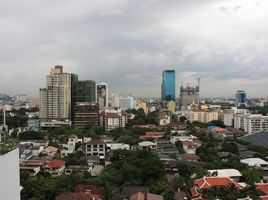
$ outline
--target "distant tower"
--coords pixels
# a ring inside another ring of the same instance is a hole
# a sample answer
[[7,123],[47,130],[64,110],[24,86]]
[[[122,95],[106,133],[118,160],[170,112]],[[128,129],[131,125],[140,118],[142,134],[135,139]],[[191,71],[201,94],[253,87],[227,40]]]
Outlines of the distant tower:
[[162,80],[161,91],[161,95],[162,101],[175,101],[176,97],[176,81],[175,70],[166,70],[162,71]]
[[242,90],[238,90],[235,95],[235,106],[238,107],[242,105],[246,106],[247,104],[246,92]]
[[100,83],[98,84],[97,85],[97,102],[99,103],[99,107],[102,108],[108,108],[108,85],[105,83]]
[[200,82],[201,78],[199,76],[198,78],[198,109],[200,106]]

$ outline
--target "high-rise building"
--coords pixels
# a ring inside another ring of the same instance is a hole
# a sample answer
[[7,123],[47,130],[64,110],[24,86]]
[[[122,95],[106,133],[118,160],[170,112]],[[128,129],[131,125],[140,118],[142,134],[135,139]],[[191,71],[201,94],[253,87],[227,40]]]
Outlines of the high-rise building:
[[238,90],[235,95],[235,106],[239,107],[239,106],[243,105],[246,106],[247,102],[246,96],[246,92],[242,90]]
[[77,78],[76,81],[73,81],[72,86],[72,97],[75,103],[76,102],[96,102],[96,82],[92,80],[87,80],[79,81]]
[[100,108],[107,108],[108,106],[108,85],[105,83],[100,83],[98,84],[97,85],[97,103],[98,103]]
[[171,101],[171,100],[175,101],[176,97],[176,89],[175,91],[176,85],[175,70],[164,70],[162,73],[162,79],[161,92],[161,96],[163,101]]
[[199,103],[199,85],[195,87],[186,86],[186,87],[181,86],[180,89],[180,104],[181,108],[191,105],[198,105]]
[[42,121],[51,120],[69,120],[71,117],[71,93],[72,81],[73,77],[78,76],[68,73],[64,73],[63,71],[63,67],[58,65],[51,69],[50,75],[47,75],[47,87],[42,89],[40,89],[40,118]]
[[99,107],[97,103],[83,102],[77,102],[74,107],[74,120],[73,118],[74,126],[75,126],[79,128],[84,128],[89,122],[92,127],[98,127],[99,125]]

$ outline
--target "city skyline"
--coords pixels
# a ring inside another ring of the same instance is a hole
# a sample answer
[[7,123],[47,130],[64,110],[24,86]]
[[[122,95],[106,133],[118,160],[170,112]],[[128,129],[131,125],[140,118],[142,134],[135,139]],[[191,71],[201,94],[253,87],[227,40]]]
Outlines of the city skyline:
[[[200,97],[209,96],[232,96],[238,89],[243,89],[251,96],[267,96],[266,90],[268,70],[266,66],[268,61],[266,57],[268,41],[265,36],[265,31],[268,27],[265,22],[267,15],[268,2],[263,0],[257,2],[241,0],[234,1],[226,0],[213,1],[209,0],[200,1],[194,0],[169,1],[167,4],[162,1],[123,1],[119,0],[106,2],[96,1],[73,1],[61,2],[47,1],[43,2],[29,1],[23,4],[16,0],[0,2],[0,22],[3,30],[0,34],[0,42],[5,48],[0,51],[1,62],[0,89],[1,93],[25,93],[30,96],[38,96],[38,89],[45,85],[44,75],[55,65],[63,65],[67,72],[78,74],[85,80],[94,80],[98,82],[108,82],[111,92],[119,93],[126,91],[136,96],[146,96],[161,97],[161,71],[167,68],[175,69],[177,74],[177,89],[181,82],[180,75],[184,71],[184,82],[194,84],[197,77],[202,77]],[[21,6],[13,6],[17,4]]]

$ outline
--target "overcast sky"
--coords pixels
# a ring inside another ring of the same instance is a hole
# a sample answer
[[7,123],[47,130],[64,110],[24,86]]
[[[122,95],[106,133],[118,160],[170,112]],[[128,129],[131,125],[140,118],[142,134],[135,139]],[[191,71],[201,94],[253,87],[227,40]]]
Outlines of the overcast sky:
[[6,92],[10,94],[21,93],[38,96],[40,88],[45,86],[45,76],[53,66],[58,64],[64,66],[64,71],[78,74],[80,79],[89,79],[108,83],[110,91],[121,93],[130,93],[136,96],[160,96],[161,74],[162,69],[175,69],[177,74],[177,85],[180,86],[182,74],[184,71],[184,84],[196,85],[196,77],[201,77],[201,96],[232,96],[237,89],[245,89],[250,96],[267,96],[268,74],[268,11],[268,0],[263,0],[0,0],[0,93]]

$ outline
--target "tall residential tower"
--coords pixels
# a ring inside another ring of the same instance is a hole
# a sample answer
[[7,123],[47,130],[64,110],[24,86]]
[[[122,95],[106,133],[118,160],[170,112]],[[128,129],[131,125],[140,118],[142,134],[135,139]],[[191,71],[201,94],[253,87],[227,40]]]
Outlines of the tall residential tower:
[[175,91],[176,85],[176,81],[175,70],[164,70],[162,73],[162,79],[161,92],[161,96],[163,101],[175,101],[176,97],[176,89]]
[[47,75],[47,87],[42,89],[40,89],[40,118],[42,121],[53,120],[69,120],[71,116],[71,95],[72,77],[78,75],[74,75],[69,73],[64,73],[63,71],[63,67],[58,65],[51,69],[50,75]]

